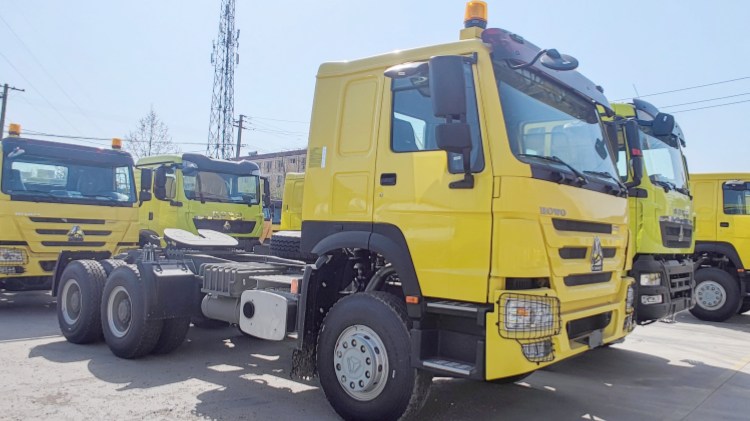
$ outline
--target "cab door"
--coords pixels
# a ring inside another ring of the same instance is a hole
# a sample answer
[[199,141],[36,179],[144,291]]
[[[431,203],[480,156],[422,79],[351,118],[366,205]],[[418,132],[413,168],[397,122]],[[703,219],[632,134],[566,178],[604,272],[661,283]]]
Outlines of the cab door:
[[721,203],[717,211],[717,241],[722,242],[726,242],[732,244],[741,256],[745,256],[750,250],[750,183],[743,181],[739,182],[734,181],[723,183],[720,196]]
[[490,258],[492,178],[487,151],[483,150],[475,88],[475,66],[466,61],[464,71],[466,83],[467,119],[472,137],[471,167],[474,178],[474,188],[452,188],[451,183],[464,179],[461,155],[448,153],[436,147],[435,128],[446,120],[433,115],[428,75],[392,79],[386,78],[378,139],[378,147],[375,174],[373,222],[376,230],[379,224],[396,226],[405,238],[423,295],[475,302],[486,302]]

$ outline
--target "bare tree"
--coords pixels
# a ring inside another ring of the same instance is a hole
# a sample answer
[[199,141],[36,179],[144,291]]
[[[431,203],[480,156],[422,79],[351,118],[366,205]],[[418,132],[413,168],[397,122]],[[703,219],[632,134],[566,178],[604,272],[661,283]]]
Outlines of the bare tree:
[[167,127],[155,113],[153,106],[151,106],[150,110],[145,117],[141,118],[136,129],[128,134],[125,138],[125,148],[133,155],[135,159],[148,156],[172,153],[177,153],[181,150],[172,140]]

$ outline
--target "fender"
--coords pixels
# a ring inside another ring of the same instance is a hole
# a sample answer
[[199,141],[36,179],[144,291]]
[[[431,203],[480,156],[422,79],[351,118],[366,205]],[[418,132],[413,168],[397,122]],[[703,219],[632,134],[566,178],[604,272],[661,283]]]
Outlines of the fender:
[[405,295],[420,297],[421,302],[421,290],[407,243],[403,234],[399,228],[391,224],[352,223],[313,221],[304,221],[302,225],[302,235],[301,248],[302,252],[310,252],[319,256],[331,251],[346,248],[360,248],[367,249],[380,254],[393,265],[399,275]]
[[65,268],[71,261],[78,260],[98,260],[96,261],[107,259],[111,257],[111,253],[108,251],[62,251],[59,255],[53,272],[52,287],[52,295],[56,296],[59,279]]
[[744,267],[738,253],[735,248],[731,243],[723,242],[711,242],[697,241],[695,247],[695,253],[696,257],[702,253],[717,253],[725,255],[737,269],[743,269]]

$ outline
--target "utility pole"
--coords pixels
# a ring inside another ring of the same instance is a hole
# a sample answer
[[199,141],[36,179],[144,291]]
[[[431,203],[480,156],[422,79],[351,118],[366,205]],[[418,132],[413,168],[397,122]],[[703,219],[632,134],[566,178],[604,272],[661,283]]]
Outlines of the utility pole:
[[236,125],[237,128],[238,126],[237,142],[236,149],[236,158],[239,158],[241,155],[241,143],[242,131],[245,129],[249,129],[243,125],[244,119],[248,117],[247,116],[240,114],[239,116],[239,120],[235,121]]
[[5,128],[5,120],[7,103],[7,99],[9,90],[13,90],[21,92],[25,92],[25,90],[14,87],[10,87],[6,82],[3,86],[2,103],[2,107],[0,111],[0,139],[2,139]]

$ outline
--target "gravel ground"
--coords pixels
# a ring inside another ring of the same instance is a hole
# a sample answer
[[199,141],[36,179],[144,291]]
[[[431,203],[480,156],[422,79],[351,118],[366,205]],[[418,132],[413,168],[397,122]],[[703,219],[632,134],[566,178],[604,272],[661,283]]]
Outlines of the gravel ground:
[[[268,342],[246,337],[232,327],[213,330],[191,329],[186,343],[173,354],[134,361],[116,359],[103,343],[85,346],[70,344],[59,334],[53,297],[41,292],[0,294],[0,393],[5,397],[0,404],[0,419],[115,419],[119,420],[200,419],[234,420],[243,419],[337,419],[316,382],[304,383],[289,379],[290,358],[294,341]],[[666,419],[711,420],[748,420],[750,414],[750,312],[720,324],[703,322],[682,313],[674,324],[660,323],[638,328],[623,344],[593,351],[545,369],[516,384],[502,385],[442,378],[435,379],[430,396],[420,418],[434,420],[483,419],[628,420]]]

